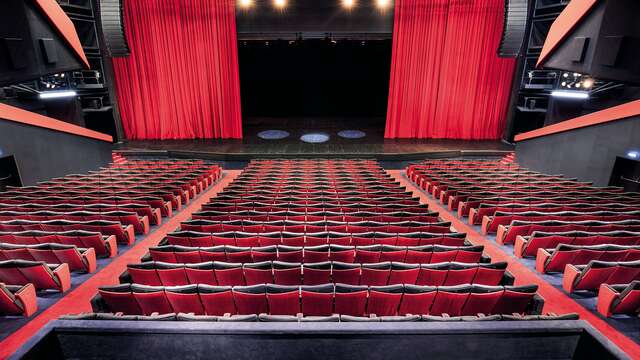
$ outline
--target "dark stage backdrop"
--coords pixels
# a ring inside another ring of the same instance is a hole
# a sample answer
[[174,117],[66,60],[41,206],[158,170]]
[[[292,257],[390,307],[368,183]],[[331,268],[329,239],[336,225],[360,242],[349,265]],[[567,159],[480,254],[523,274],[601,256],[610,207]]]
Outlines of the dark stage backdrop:
[[113,59],[119,106],[127,139],[242,138],[235,15],[235,0],[137,0],[124,2],[125,8],[124,19],[128,42],[131,48],[131,57]]
[[389,84],[389,76],[391,57],[391,40],[357,41],[338,40],[334,43],[328,40],[279,41],[240,41],[239,52],[243,114],[247,117],[337,117],[343,118],[356,117],[385,117]]
[[497,51],[502,33],[504,0],[396,0],[393,53],[386,130],[385,136],[389,138],[439,138],[479,140],[500,138],[504,129],[515,63],[515,59],[498,58]]

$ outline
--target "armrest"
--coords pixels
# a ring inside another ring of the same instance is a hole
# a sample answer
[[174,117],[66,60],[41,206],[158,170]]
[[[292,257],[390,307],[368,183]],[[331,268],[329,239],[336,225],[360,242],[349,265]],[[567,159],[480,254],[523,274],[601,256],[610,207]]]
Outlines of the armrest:
[[575,284],[577,280],[581,273],[581,271],[571,264],[567,264],[564,272],[562,285],[564,290],[569,293],[573,292],[575,288]]
[[496,242],[501,245],[505,245],[504,240],[506,236],[508,230],[506,226],[502,225],[501,224],[498,228],[496,238]]
[[115,257],[118,253],[117,239],[116,239],[115,235],[109,235],[105,241],[106,246],[109,251],[108,257]]
[[34,314],[38,309],[37,299],[36,292],[35,288],[33,284],[29,283],[24,286],[18,291],[14,295],[16,299],[22,307],[24,316],[28,317]]
[[506,270],[499,284],[499,285],[504,286],[510,286],[514,285],[515,281],[515,278],[513,274],[512,274],[507,270]]
[[[481,232],[483,235],[487,235],[489,230],[489,227],[491,223],[492,217],[488,216],[484,216],[481,223]],[[474,209],[473,209],[471,210],[476,210]]]
[[620,295],[621,294],[612,288],[607,284],[601,284],[599,290],[596,308],[598,312],[602,315],[606,317],[612,316],[613,312],[612,306],[614,301],[617,300]]
[[145,215],[145,216],[140,217],[140,221],[142,225],[143,230],[143,234],[148,234],[150,230],[150,221],[149,217]]
[[96,255],[95,250],[94,248],[90,248],[86,249],[81,253],[83,262],[85,265],[86,271],[87,273],[91,273],[95,271],[97,267],[97,259]]
[[[461,218],[465,216],[465,213],[466,201],[461,201],[458,204],[457,211],[457,215]],[[468,220],[471,221],[471,220],[472,219]]]
[[[471,208],[469,211],[469,216],[468,223],[471,225],[476,225],[476,218],[478,211],[479,210],[475,208]],[[461,211],[460,210],[461,207],[460,204],[464,204],[464,202],[460,202],[458,209],[459,209],[458,214],[461,218],[463,216]]]
[[125,234],[126,240],[126,244],[129,245],[133,244],[135,241],[135,230],[133,226],[134,225],[124,225],[123,228]]
[[99,293],[98,293],[91,299],[91,303],[92,311],[95,313],[104,313],[109,312],[108,307],[106,303]]
[[120,274],[119,279],[119,283],[122,284],[133,283],[130,273],[129,274],[128,270],[126,270]]
[[[540,273],[544,273],[546,272],[545,267],[548,260],[551,256],[551,255],[547,250],[543,248],[539,248],[536,255],[536,271]],[[516,240],[516,247],[520,241],[524,241],[524,240],[520,235]]]
[[545,301],[543,297],[536,293],[533,298],[530,309],[529,310],[529,314],[534,315],[541,315],[543,312],[544,305]]
[[60,292],[66,292],[71,286],[71,279],[69,267],[67,263],[61,264],[52,271],[56,282],[58,284]]
[[514,245],[514,255],[519,258],[524,258],[525,254],[527,248],[528,242],[523,236],[519,235],[516,238]]

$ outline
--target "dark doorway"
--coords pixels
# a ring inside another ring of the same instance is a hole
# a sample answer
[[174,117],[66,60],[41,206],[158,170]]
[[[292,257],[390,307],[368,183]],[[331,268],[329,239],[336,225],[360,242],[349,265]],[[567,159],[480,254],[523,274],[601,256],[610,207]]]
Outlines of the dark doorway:
[[250,137],[255,131],[274,126],[287,131],[302,128],[314,130],[341,129],[372,129],[378,134],[384,131],[389,83],[392,40],[351,40],[309,39],[296,41],[280,40],[251,40],[239,42],[239,54],[242,106],[244,121],[245,137]]

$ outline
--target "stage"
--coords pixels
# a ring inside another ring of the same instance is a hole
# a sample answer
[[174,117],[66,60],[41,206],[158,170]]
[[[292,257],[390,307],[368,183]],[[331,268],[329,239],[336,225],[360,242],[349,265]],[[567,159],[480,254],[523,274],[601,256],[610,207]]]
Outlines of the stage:
[[[261,118],[247,120],[244,126],[244,138],[240,140],[162,140],[132,141],[116,144],[115,151],[134,156],[162,156],[200,158],[224,161],[244,161],[260,157],[364,157],[387,161],[403,161],[427,158],[473,156],[502,156],[514,150],[514,146],[498,141],[474,141],[431,139],[384,139],[384,119],[350,119],[343,121],[333,119],[311,118],[295,118],[283,119]],[[289,132],[289,136],[283,139],[265,140],[257,135],[266,130],[277,130]],[[299,138],[306,134],[317,134],[328,135],[329,139],[322,143],[306,143]],[[346,130],[359,130],[367,135],[356,139],[342,138],[337,134]]]

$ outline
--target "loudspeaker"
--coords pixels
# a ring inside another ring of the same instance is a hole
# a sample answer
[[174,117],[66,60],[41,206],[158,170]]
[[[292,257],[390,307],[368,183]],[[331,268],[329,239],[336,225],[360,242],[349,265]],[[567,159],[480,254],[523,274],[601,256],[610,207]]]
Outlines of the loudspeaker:
[[503,32],[498,52],[499,57],[517,57],[520,53],[523,46],[526,32],[529,12],[529,4],[528,0],[505,0]]
[[578,22],[576,27],[569,33],[543,64],[546,67],[584,74],[588,74],[598,79],[634,84],[640,84],[640,23],[637,18],[640,13],[640,1],[634,0],[601,0]]
[[[58,12],[46,13],[34,0],[2,0],[2,11],[0,11],[0,86],[9,85],[36,79],[45,75],[71,71],[81,69],[85,66],[83,62],[84,52],[75,48],[68,36],[76,35],[72,29],[64,28],[67,32],[64,36],[56,26],[62,24],[62,26],[71,23],[62,10]],[[52,0],[47,1],[53,1],[53,6],[59,6]],[[42,0],[42,4],[48,2]]]
[[102,27],[104,40],[109,57],[125,57],[130,55],[130,50],[125,35],[125,31],[123,17],[123,5],[122,0],[100,0],[99,4],[100,18],[100,22]]

